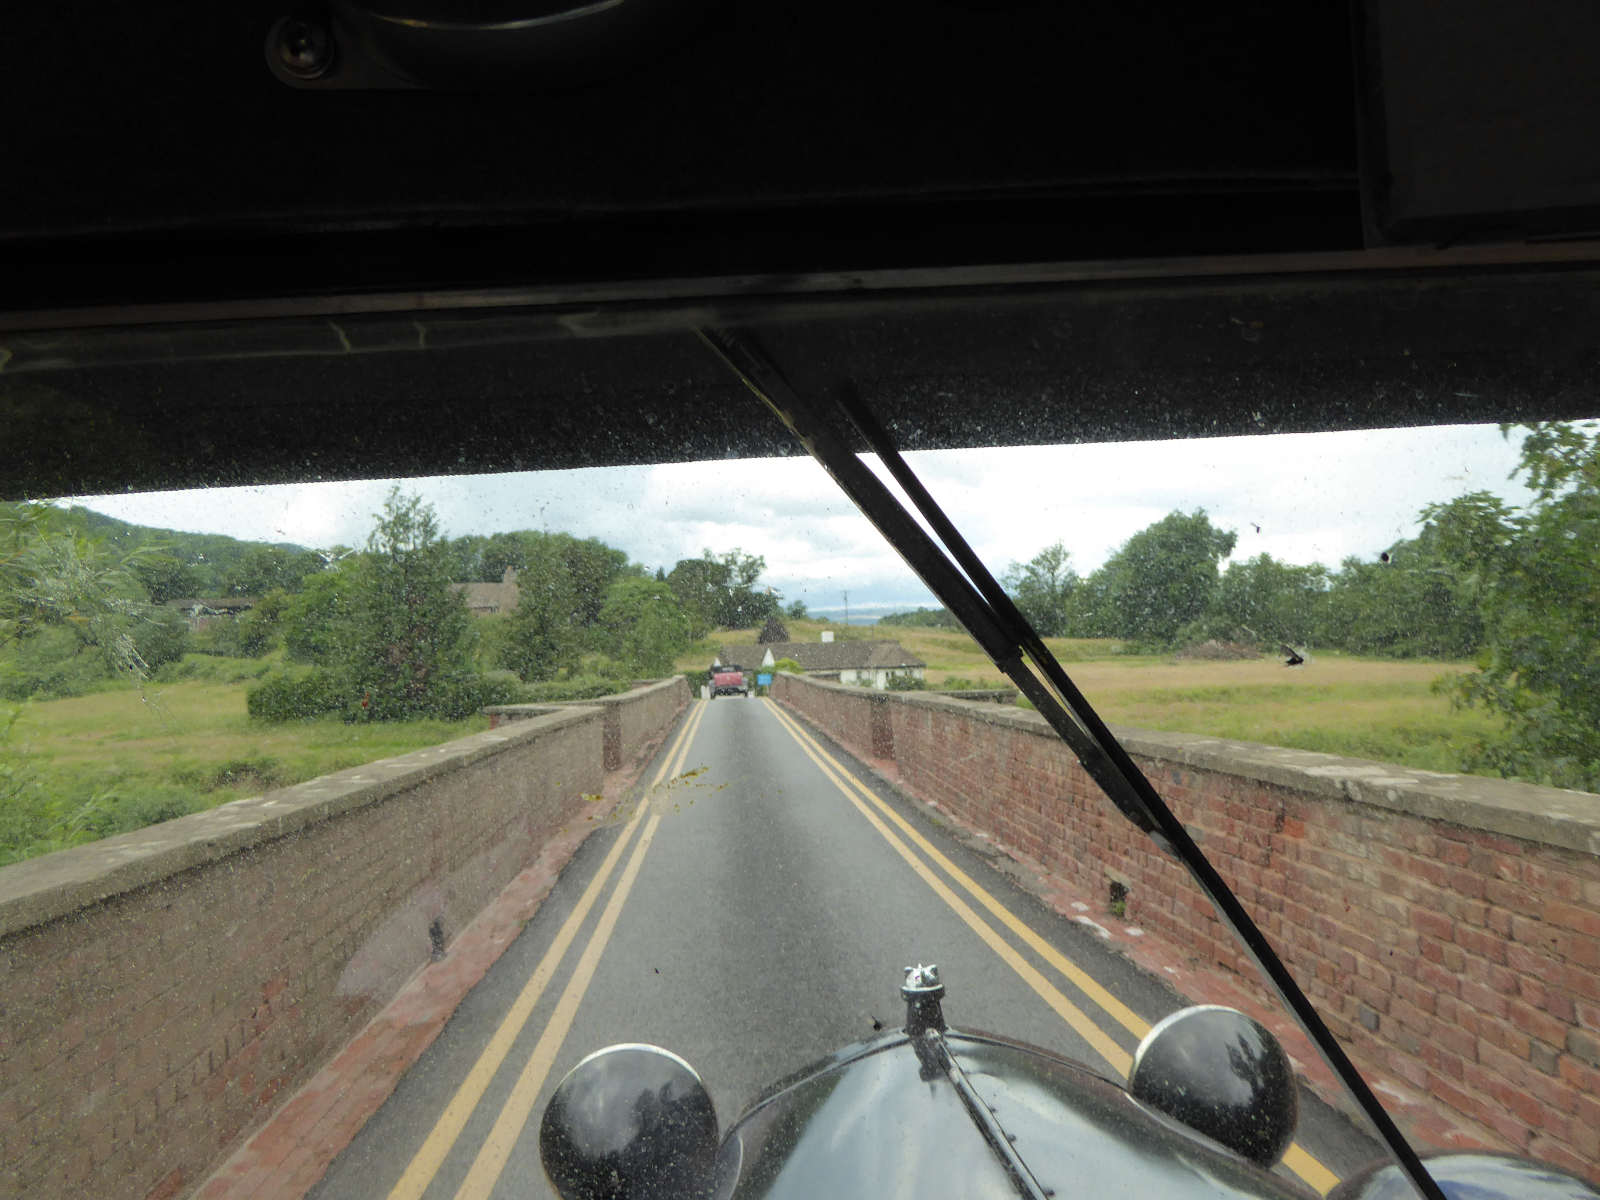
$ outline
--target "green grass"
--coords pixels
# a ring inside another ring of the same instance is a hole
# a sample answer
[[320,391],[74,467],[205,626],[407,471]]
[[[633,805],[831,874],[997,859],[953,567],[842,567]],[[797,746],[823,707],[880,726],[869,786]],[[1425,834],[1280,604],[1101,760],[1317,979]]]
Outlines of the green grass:
[[255,658],[237,658],[198,653],[186,653],[180,661],[164,664],[157,669],[154,678],[158,686],[192,680],[232,683],[252,682],[283,666],[285,661],[282,649],[275,649],[270,654]]
[[[1470,664],[1359,658],[1336,653],[1314,655],[1304,666],[1291,670],[1275,657],[1238,661],[1181,660],[1172,654],[1127,654],[1115,640],[1050,638],[1046,642],[1099,713],[1111,723],[1152,730],[1183,732],[1332,753],[1430,770],[1461,773],[1472,745],[1499,732],[1499,720],[1479,710],[1458,710],[1432,687],[1439,677],[1471,669]],[[796,640],[814,640],[822,628],[833,628],[841,640],[894,639],[926,662],[928,686],[1000,686],[1008,683],[969,635],[956,631],[902,627],[842,627],[822,622],[786,621]],[[754,641],[754,630],[713,635],[709,643]],[[698,652],[685,666],[703,665],[706,656]]]
[[[245,687],[274,665],[274,659],[243,660],[191,654],[142,689],[113,681],[89,695],[27,703],[7,742],[0,738],[0,865],[476,732],[486,727],[485,719],[350,725],[332,717],[274,725],[250,721],[245,712]],[[1457,711],[1431,686],[1440,676],[1467,668],[1463,664],[1365,659],[1326,653],[1291,671],[1274,658],[1227,662],[1181,660],[1169,655],[1125,654],[1118,642],[1050,638],[1049,644],[1102,715],[1113,724],[1198,734],[1327,752],[1440,771],[1460,771],[1470,745],[1496,731],[1496,720],[1479,711]],[[834,628],[842,639],[892,638],[925,660],[929,685],[996,686],[1006,682],[969,636],[945,630],[830,626],[823,622],[791,621],[786,624],[795,640],[814,640],[822,628]],[[755,640],[756,630],[717,632],[680,655],[679,669],[704,669],[718,645]],[[7,764],[22,772],[7,781]]]
[[[1321,669],[1316,661],[1291,673],[1293,683],[1197,681],[1196,686],[1114,690],[1097,706],[1108,721],[1147,729],[1186,732],[1325,752],[1438,771],[1462,772],[1471,746],[1498,731],[1498,721],[1479,710],[1458,711],[1432,689],[1432,680],[1460,666],[1446,663],[1399,663],[1353,659]],[[1211,675],[1249,664],[1189,663],[1183,669]],[[1097,697],[1092,685],[1083,684],[1092,701]]]
[[[245,682],[184,680],[136,688],[126,685],[84,696],[28,704],[10,733],[8,760],[25,773],[29,784],[0,810],[0,864],[127,830],[364,763],[446,741],[488,728],[485,718],[348,725],[334,717],[279,724],[252,722],[245,713]],[[253,679],[251,660],[217,660],[215,674],[229,674],[222,662],[233,661]]]

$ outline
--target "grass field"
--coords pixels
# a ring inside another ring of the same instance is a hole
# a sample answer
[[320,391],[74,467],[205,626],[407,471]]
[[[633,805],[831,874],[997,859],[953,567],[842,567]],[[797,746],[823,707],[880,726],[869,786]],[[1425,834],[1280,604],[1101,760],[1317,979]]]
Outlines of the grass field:
[[335,717],[272,725],[249,720],[245,708],[244,681],[188,680],[136,688],[125,686],[84,696],[27,704],[10,733],[11,760],[34,784],[0,809],[0,864],[116,833],[486,729],[487,719],[347,725]]
[[[1470,669],[1465,663],[1364,659],[1335,654],[1313,656],[1304,666],[1290,670],[1277,658],[1240,661],[1183,660],[1174,655],[1124,654],[1116,641],[1047,638],[1049,646],[1097,710],[1108,722],[1147,729],[1194,733],[1327,752],[1440,771],[1462,771],[1469,747],[1498,730],[1497,721],[1480,710],[1458,710],[1432,686],[1440,677]],[[841,626],[809,621],[785,622],[794,640],[815,640],[823,628],[833,628],[840,640],[894,639],[925,662],[928,687],[939,688],[952,679],[997,686],[1006,682],[970,636],[956,631],[903,627]],[[754,630],[728,633],[709,639],[679,663],[685,669],[705,667],[716,644],[755,641]]]
[[[0,865],[482,730],[486,719],[350,725],[334,718],[277,724],[250,721],[245,712],[245,688],[267,665],[258,660],[208,659],[185,666],[204,677],[138,687],[116,686],[85,696],[26,704],[0,755],[0,797],[7,795],[7,763],[28,783],[10,800],[0,800]],[[1292,671],[1275,659],[1217,662],[1125,653],[1112,641],[1051,639],[1051,647],[1104,718],[1117,725],[1196,733],[1335,753],[1441,771],[1459,771],[1471,744],[1496,730],[1493,720],[1479,711],[1455,711],[1433,682],[1465,664],[1361,659],[1325,654]],[[814,640],[825,627],[847,640],[894,639],[925,661],[929,687],[1002,684],[1003,678],[968,635],[947,630],[832,626],[820,621],[786,622],[795,640]],[[756,630],[720,632],[685,651],[676,664],[682,670],[704,669],[721,644],[754,642]]]

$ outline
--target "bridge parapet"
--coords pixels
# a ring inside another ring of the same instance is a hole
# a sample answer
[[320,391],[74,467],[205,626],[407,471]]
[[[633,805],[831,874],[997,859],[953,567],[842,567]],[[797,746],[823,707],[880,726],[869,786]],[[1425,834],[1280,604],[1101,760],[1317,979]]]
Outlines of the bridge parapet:
[[[1486,1144],[1506,1145],[1600,1179],[1600,796],[1499,780],[1422,771],[1330,755],[1205,737],[1118,728],[1118,735],[1247,906],[1364,1071],[1456,1112]],[[901,785],[1048,872],[1051,882],[1088,901],[1100,920],[1118,919],[1254,986],[1255,974],[1188,875],[1117,814],[1036,712],[915,693],[877,693],[782,675],[773,696],[865,759],[876,759]]]
[[617,697],[612,705],[565,705],[500,728],[0,869],[0,1192],[31,1197],[89,1196],[135,1200],[188,1193],[257,1124],[351,1039],[409,978],[475,917],[606,784],[608,713],[617,713],[618,752],[634,757],[665,733],[689,699],[682,677]]
[[489,716],[492,730],[505,723],[575,706],[599,707],[604,713],[605,769],[614,770],[634,761],[659,735],[666,722],[675,717],[689,699],[688,682],[682,675],[658,681],[637,681],[633,689],[625,693],[585,700],[535,704],[490,706],[482,711]]

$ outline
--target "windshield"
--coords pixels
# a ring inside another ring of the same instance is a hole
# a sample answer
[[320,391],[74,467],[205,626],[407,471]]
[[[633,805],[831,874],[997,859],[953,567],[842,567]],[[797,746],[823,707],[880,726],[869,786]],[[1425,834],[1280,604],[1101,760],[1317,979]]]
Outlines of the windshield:
[[[1233,1005],[1274,1031],[1301,1077],[1300,1126],[1276,1174],[1320,1194],[1383,1152],[1186,873],[1117,812],[1015,684],[811,459],[705,457],[699,461],[567,470],[226,486],[6,504],[0,522],[0,898],[5,912],[8,1165],[29,1195],[126,1174],[130,1195],[543,1196],[536,1118],[561,1075],[601,1045],[648,1041],[680,1053],[705,1079],[724,1130],[780,1076],[901,1024],[899,968],[937,961],[951,1024],[1030,1043],[1121,1083],[1149,1029],[1185,1003]],[[1529,1154],[1600,1182],[1600,715],[1596,703],[1600,426],[1480,424],[916,451],[910,464],[1238,896],[1418,1148],[1483,1147]]]

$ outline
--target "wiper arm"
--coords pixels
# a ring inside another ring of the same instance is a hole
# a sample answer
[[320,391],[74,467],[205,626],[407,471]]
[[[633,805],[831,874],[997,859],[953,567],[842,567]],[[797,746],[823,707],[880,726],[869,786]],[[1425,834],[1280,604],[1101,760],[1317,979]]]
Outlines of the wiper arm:
[[[888,433],[853,393],[837,396],[833,405],[801,396],[751,337],[720,329],[700,329],[699,336],[800,441],[925,584],[977,639],[982,648],[1071,748],[1086,771],[1125,816],[1183,864],[1334,1073],[1340,1078],[1415,1188],[1426,1200],[1445,1200],[1445,1196],[1243,906],[1133,760],[1070,679],[1039,636],[904,461]],[[945,546],[941,548],[841,437],[837,427],[842,420],[858,431]]]
[[[1124,814],[1142,830],[1160,838],[1154,817],[1106,748],[1107,743],[1126,757],[1121,747],[1100,724],[1100,739],[1022,661],[1025,655],[1054,669],[1066,696],[1074,697],[1098,726],[1099,720],[1041,641],[889,443],[887,435],[874,424],[892,459],[863,431],[898,480],[910,479],[909,493],[972,579],[963,575],[829,426],[826,411],[801,400],[767,358],[753,345],[724,330],[700,330],[700,336],[783,421],[910,566],[973,635],[996,665],[1010,678],[1076,754],[1081,764]],[[852,423],[865,412],[857,403],[841,407]],[[1002,602],[997,606],[973,585],[976,580],[986,581],[985,591]],[[1139,775],[1130,759],[1127,768]]]

